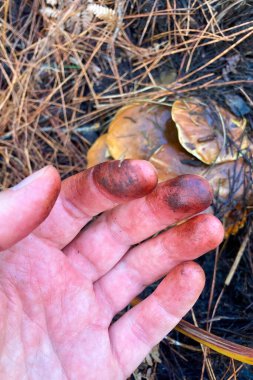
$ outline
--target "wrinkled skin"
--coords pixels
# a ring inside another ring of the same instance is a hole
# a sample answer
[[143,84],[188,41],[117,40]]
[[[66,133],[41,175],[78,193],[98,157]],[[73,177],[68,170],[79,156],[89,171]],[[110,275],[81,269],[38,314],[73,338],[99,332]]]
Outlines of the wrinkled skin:
[[[52,167],[46,167],[17,186],[0,193],[0,311],[0,376],[1,380],[28,379],[89,379],[126,379],[135,369],[148,353],[180,320],[196,301],[204,286],[204,275],[202,269],[191,260],[216,247],[223,238],[223,229],[220,223],[214,216],[205,214],[194,216],[209,206],[212,196],[208,183],[199,177],[187,175],[158,185],[155,169],[148,162],[127,160],[122,163],[116,161],[102,164],[61,182],[57,171]],[[153,294],[112,323],[112,318],[149,284],[165,275],[165,277]],[[168,226],[186,219],[187,221],[163,232],[152,239],[148,238]]]

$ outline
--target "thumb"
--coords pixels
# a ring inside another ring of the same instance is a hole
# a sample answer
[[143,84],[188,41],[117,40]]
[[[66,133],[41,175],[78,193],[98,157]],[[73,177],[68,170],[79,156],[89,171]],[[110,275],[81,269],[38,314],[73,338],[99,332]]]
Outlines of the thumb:
[[30,233],[47,217],[53,206],[58,196],[61,185],[61,181],[57,170],[51,166],[47,166],[28,177],[14,187],[0,193],[0,250],[6,249],[25,237]]

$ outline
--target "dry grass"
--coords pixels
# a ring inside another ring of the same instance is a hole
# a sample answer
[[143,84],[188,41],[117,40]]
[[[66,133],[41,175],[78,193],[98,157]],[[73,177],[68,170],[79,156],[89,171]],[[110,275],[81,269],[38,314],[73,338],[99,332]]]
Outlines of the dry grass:
[[[253,16],[249,19],[250,1],[205,1],[201,3],[197,0],[181,1],[114,1],[100,1],[95,4],[113,9],[117,16],[116,22],[105,21],[92,16],[87,10],[89,0],[72,1],[68,0],[39,1],[9,0],[0,3],[1,26],[0,61],[1,162],[2,170],[1,183],[3,188],[9,186],[34,170],[48,163],[54,163],[64,176],[85,167],[85,154],[89,143],[86,136],[87,127],[97,121],[101,122],[101,130],[106,127],[106,123],[116,108],[135,98],[163,101],[195,91],[220,90],[236,84],[248,102],[252,102],[249,86],[253,83],[253,74],[250,80],[248,73],[253,71],[252,67],[245,68],[246,75],[236,74],[236,65],[230,74],[229,57],[239,53],[239,67],[247,65],[245,58],[248,53],[243,47],[253,41]],[[57,4],[52,10],[59,13],[59,18],[48,18],[42,11],[51,4]],[[79,25],[86,16],[86,23]],[[224,69],[228,80],[224,80]],[[240,15],[240,21],[234,17]],[[170,83],[164,84],[168,78]]]
[[[253,110],[253,0],[125,0],[105,1],[72,0],[6,0],[0,2],[0,141],[1,189],[9,187],[40,167],[53,163],[64,177],[83,169],[86,164],[86,152],[92,141],[105,130],[116,109],[135,99],[169,104],[174,99],[182,96],[197,95],[207,99],[211,97],[229,108],[229,95],[236,94]],[[238,375],[237,366],[226,362],[213,368],[205,356],[201,379],[247,379]],[[161,351],[160,357],[166,368],[170,368],[170,379],[196,379],[185,374],[191,363],[185,364],[185,369],[180,370],[187,355],[180,353],[170,341],[170,352],[174,367],[167,363],[165,353],[168,347]],[[253,130],[253,112],[247,114],[248,122],[248,133],[250,138]],[[215,293],[213,284],[207,317],[211,315],[213,299]],[[189,343],[180,342],[195,354],[197,350]],[[150,380],[156,371],[157,362],[148,373]],[[218,265],[216,260],[214,270],[216,274]],[[175,337],[174,344],[181,337]],[[92,9],[91,2],[97,7]],[[203,360],[199,353],[198,360]],[[142,374],[144,379],[145,364]]]

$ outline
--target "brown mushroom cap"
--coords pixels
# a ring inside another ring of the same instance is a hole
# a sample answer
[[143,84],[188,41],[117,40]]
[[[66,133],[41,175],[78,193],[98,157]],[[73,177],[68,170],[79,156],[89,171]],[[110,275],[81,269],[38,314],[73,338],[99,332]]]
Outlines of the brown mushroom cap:
[[183,147],[190,153],[206,164],[219,163],[238,159],[238,150],[246,149],[249,145],[249,141],[244,134],[246,125],[246,120],[237,117],[226,110],[218,106],[214,103],[208,105],[201,103],[200,99],[193,98],[174,102],[172,109],[172,117],[176,124],[178,131],[179,140]]
[[149,160],[153,165],[157,169],[159,182],[161,182],[175,177],[179,175],[188,174],[195,174],[200,175],[206,169],[206,165],[205,165],[193,157],[189,154],[178,144],[178,146],[175,144],[164,144],[151,156]]
[[221,164],[215,165],[208,169],[204,176],[209,182],[212,185],[216,198],[223,199],[227,199],[230,195],[232,199],[242,199],[244,192],[244,186],[246,171],[246,166],[244,162],[243,158],[239,158],[236,162],[232,161],[226,162]]
[[107,161],[110,159],[110,155],[107,144],[106,139],[107,141],[107,134],[105,134],[100,136],[90,148],[88,151],[87,156],[87,168],[94,166],[97,164]]
[[110,153],[114,159],[132,158],[139,159],[147,159],[163,144],[167,142],[166,134],[172,122],[170,109],[169,107],[150,104],[132,104],[119,110],[110,125],[107,137],[107,142]]

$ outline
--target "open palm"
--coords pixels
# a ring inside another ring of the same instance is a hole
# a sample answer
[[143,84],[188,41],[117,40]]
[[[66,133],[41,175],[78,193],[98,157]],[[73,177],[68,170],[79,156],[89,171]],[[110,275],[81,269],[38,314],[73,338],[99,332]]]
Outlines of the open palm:
[[[41,170],[17,186],[0,194],[0,251],[0,379],[18,379],[107,379],[118,380],[127,378],[149,352],[180,320],[196,301],[204,285],[204,275],[202,269],[191,260],[212,249],[222,240],[223,230],[219,221],[212,215],[199,215],[189,218],[209,207],[212,197],[208,182],[196,176],[182,176],[158,185],[155,171],[151,165],[144,161],[124,160],[104,163],[61,182],[57,172],[52,166]],[[166,275],[152,295],[112,323],[112,318],[149,284]],[[152,239],[147,239],[169,226],[186,219],[187,221],[166,230]]]

